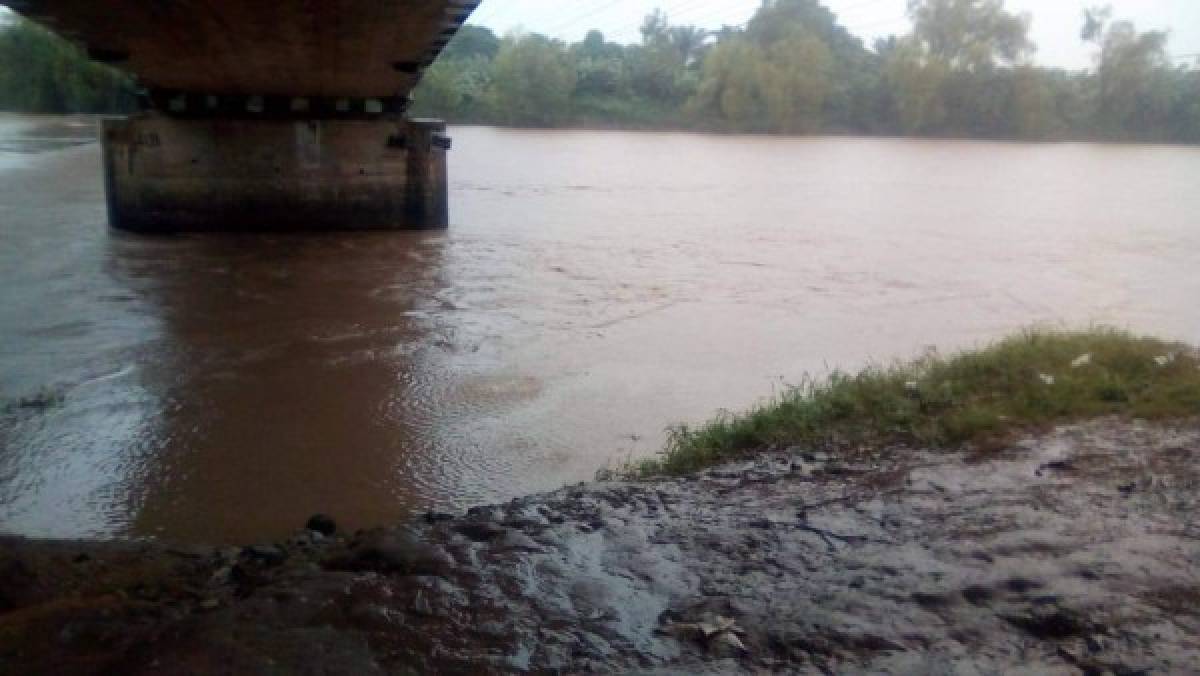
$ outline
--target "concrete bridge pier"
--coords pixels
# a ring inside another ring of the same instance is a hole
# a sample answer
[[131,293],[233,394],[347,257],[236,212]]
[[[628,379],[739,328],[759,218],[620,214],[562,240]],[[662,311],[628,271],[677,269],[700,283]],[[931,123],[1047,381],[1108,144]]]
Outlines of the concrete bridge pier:
[[201,231],[420,229],[446,228],[448,222],[446,154],[450,144],[441,121],[406,119],[401,113],[353,117],[310,117],[293,114],[307,101],[294,101],[286,116],[270,116],[260,103],[251,100],[248,106],[262,117],[188,117],[153,111],[103,122],[104,165],[109,221],[114,228],[144,232]]

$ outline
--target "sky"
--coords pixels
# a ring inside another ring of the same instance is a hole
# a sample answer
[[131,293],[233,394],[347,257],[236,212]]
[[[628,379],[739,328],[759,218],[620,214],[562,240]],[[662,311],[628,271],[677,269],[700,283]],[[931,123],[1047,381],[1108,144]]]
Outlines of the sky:
[[[638,29],[643,17],[657,7],[667,12],[672,23],[692,24],[712,29],[745,23],[760,4],[760,0],[484,0],[469,22],[487,26],[500,33],[519,28],[528,32],[537,32],[575,42],[591,28],[600,29],[609,39],[620,42],[636,42],[639,38]],[[1045,66],[1080,69],[1092,66],[1093,47],[1080,42],[1079,37],[1084,7],[1108,3],[1114,9],[1114,18],[1134,20],[1139,30],[1162,29],[1171,32],[1169,47],[1173,57],[1193,62],[1200,53],[1200,0],[1007,0],[1006,7],[1011,11],[1031,14],[1032,20],[1031,38],[1039,47],[1035,60]],[[823,0],[845,26],[869,46],[876,37],[906,33],[911,27],[905,15],[907,0]]]

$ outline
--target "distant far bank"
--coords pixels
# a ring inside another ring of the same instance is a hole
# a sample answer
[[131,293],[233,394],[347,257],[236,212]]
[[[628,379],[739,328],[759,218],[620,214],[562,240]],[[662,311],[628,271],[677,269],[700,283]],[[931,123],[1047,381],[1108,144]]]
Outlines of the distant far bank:
[[475,121],[459,121],[447,119],[449,127],[463,127],[486,128],[513,131],[543,132],[656,133],[722,137],[743,137],[769,139],[807,139],[811,140],[832,139],[878,141],[970,142],[1004,144],[1088,144],[1122,146],[1156,146],[1190,148],[1200,147],[1200,141],[1146,140],[1135,138],[1116,138],[1100,136],[1068,136],[1047,138],[999,137],[940,134],[909,135],[882,132],[876,133],[847,130],[824,130],[807,133],[788,133],[769,131],[745,131],[696,127],[661,125],[625,125],[609,122],[581,122],[550,126],[520,125]]
[[910,4],[913,32],[879,41],[869,48],[843,28],[834,14],[815,0],[770,0],[744,25],[710,33],[693,26],[674,25],[659,11],[645,18],[640,45],[610,43],[598,30],[570,45],[538,34],[511,34],[502,38],[479,26],[465,26],[414,91],[414,113],[440,116],[452,122],[540,128],[615,128],[808,135],[815,134],[1044,141],[1107,141],[1200,144],[1200,68],[1174,67],[1168,56],[1168,33],[1138,30],[1133,24],[1094,10],[1082,16],[1080,38],[1095,50],[1096,68],[1075,72],[1034,67],[1029,17],[1005,12],[1002,3],[920,1]]
[[[1171,141],[1107,138],[1102,136],[1049,138],[989,137],[954,135],[909,135],[882,133],[869,133],[847,130],[825,130],[809,133],[790,133],[755,131],[735,131],[697,127],[663,125],[623,125],[608,121],[584,121],[552,126],[519,125],[477,121],[458,121],[451,119],[446,121],[451,129],[458,128],[492,129],[512,132],[617,133],[675,134],[702,137],[792,140],[844,140],[918,142],[945,142],[1050,145],[1082,145],[1199,148],[1200,142]],[[0,123],[24,123],[35,128],[42,123],[56,125],[63,123],[75,128],[69,135],[92,138],[90,132],[80,133],[79,127],[93,127],[102,119],[130,114],[136,111],[88,112],[30,112],[0,109]],[[0,129],[0,139],[13,133],[11,129],[7,130]]]

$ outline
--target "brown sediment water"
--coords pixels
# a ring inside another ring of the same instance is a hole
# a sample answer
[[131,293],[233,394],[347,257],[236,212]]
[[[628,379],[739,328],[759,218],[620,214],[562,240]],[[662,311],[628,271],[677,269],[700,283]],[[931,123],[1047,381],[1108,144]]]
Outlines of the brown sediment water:
[[0,532],[57,537],[144,535],[209,542],[262,540],[290,532],[313,511],[331,512],[349,527],[384,523],[426,509],[454,510],[585,480],[606,463],[655,452],[668,422],[703,420],[722,408],[742,408],[812,372],[911,355],[929,345],[967,347],[1036,322],[1105,323],[1200,342],[1200,149],[1182,147],[718,136],[651,133],[514,131],[457,127],[451,162],[452,227],[445,233],[133,236],[106,229],[99,156],[91,119],[0,117]]

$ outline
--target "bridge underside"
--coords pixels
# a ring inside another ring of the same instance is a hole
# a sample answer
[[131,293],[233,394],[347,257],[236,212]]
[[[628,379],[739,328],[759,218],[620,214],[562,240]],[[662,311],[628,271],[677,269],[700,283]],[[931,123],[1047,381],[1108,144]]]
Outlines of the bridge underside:
[[446,151],[450,145],[441,123],[406,119],[408,94],[480,0],[149,0],[0,0],[15,10],[87,48],[90,56],[134,73],[146,89],[145,111],[126,120],[106,122],[103,136],[110,223],[115,227],[149,231],[210,229],[423,228],[446,226]]

